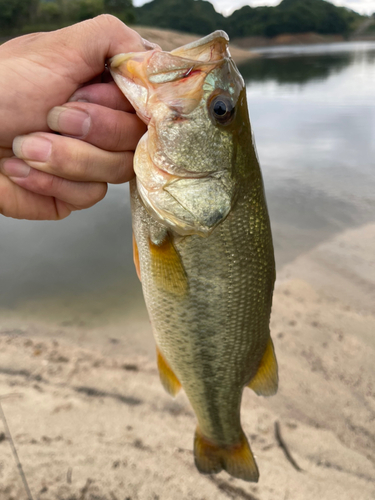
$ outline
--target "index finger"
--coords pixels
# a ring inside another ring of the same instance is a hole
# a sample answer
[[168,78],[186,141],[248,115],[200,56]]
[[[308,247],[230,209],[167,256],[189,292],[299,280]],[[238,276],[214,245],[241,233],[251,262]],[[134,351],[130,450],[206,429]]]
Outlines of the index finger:
[[136,112],[128,100],[113,81],[110,83],[97,83],[81,87],[73,94],[69,100],[69,102],[77,102],[81,101],[99,105],[116,110],[134,113]]

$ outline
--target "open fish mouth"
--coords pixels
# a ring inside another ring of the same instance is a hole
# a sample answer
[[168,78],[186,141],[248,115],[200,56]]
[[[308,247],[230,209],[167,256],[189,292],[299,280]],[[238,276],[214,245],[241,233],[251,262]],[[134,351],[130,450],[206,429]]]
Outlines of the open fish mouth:
[[[170,52],[158,50],[116,55],[109,62],[111,73],[116,83],[136,110],[137,114],[148,127],[148,131],[138,144],[134,160],[138,191],[148,212],[161,223],[182,235],[196,234],[208,236],[217,225],[227,217],[234,203],[235,189],[231,168],[232,152],[228,153],[226,164],[222,166],[222,157],[208,158],[206,152],[196,144],[196,139],[206,137],[205,133],[217,127],[209,117],[208,97],[215,92],[217,80],[230,80],[231,62],[228,46],[229,38],[225,32],[217,31],[205,37]],[[221,140],[218,132],[215,141]],[[227,133],[227,143],[231,139]]]
[[[148,105],[153,103],[153,98],[155,94],[173,110],[174,106],[180,114],[189,113],[200,100],[202,93],[202,85],[208,73],[230,56],[228,49],[229,36],[223,31],[217,31],[199,40],[169,52],[157,50],[124,54],[118,54],[109,60],[109,67],[114,80],[127,97],[135,109],[139,117],[148,125],[152,117]],[[164,83],[175,83],[165,90]]]

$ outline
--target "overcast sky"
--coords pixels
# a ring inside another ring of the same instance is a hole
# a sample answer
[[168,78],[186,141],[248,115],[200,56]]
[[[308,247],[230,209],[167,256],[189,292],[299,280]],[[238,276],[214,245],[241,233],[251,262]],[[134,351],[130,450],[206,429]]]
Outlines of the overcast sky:
[[[209,0],[215,7],[215,9],[225,15],[229,14],[235,10],[245,5],[250,5],[253,7],[263,5],[267,5],[271,6],[279,4],[281,0]],[[375,12],[375,0],[331,0],[331,3],[340,6],[345,6],[362,14],[371,14]],[[133,0],[134,6],[139,6],[151,0]]]

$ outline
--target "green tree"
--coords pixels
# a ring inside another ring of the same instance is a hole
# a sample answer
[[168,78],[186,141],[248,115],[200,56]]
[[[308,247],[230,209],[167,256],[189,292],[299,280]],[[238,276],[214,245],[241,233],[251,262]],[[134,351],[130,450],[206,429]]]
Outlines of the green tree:
[[135,19],[135,13],[132,0],[104,0],[104,7],[106,12],[112,14],[116,16],[126,23],[134,23]]
[[271,37],[284,33],[298,33],[315,32],[325,34],[340,34],[347,35],[355,24],[355,20],[362,18],[359,14],[341,7],[337,7],[325,0],[283,0],[277,7],[260,7],[256,8],[244,7],[234,12],[227,20],[227,25],[228,33],[233,37],[241,37],[261,35]]
[[146,4],[139,8],[135,9],[136,13],[136,20],[137,24],[171,29],[205,35],[217,29],[224,29],[225,19],[222,15],[216,12],[213,6],[210,2],[203,0],[156,0]]
[[35,18],[37,11],[39,0],[0,0],[0,29],[3,31],[9,32],[20,27],[27,22],[31,21]]
[[47,24],[47,25],[51,24],[54,25],[63,21],[64,15],[61,5],[55,2],[42,2],[39,6],[37,15],[37,19],[38,23]]
[[71,12],[74,22],[79,22],[88,19],[92,18],[103,13],[104,13],[104,0],[76,0],[75,2],[71,1],[72,6],[72,10]]

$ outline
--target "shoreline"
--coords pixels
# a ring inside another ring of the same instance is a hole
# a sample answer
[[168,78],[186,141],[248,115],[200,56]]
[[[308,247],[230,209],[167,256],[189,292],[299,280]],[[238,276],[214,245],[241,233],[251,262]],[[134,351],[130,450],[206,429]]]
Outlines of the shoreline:
[[[291,34],[285,33],[272,38],[262,37],[249,37],[232,39],[230,43],[230,49],[232,57],[238,65],[245,63],[254,58],[262,56],[250,49],[260,49],[281,47],[288,46],[297,46],[354,42],[363,41],[375,41],[375,35],[366,36],[364,35],[353,35],[346,39],[341,35],[323,35],[316,33]],[[189,43],[202,37],[203,35],[193,34],[170,30],[135,25],[130,27],[139,33],[142,37],[160,45],[164,51],[170,51],[176,48]],[[18,36],[23,36],[19,35],[0,37],[0,44],[4,43]]]
[[[96,324],[45,324],[23,317],[3,318],[0,334],[0,391],[4,411],[32,492],[41,500],[95,499],[172,500],[227,500],[231,498],[250,498],[254,500],[271,500],[293,496],[293,500],[366,500],[375,496],[375,436],[373,426],[375,411],[375,383],[373,374],[375,315],[375,271],[372,260],[375,243],[375,222],[337,235],[298,258],[279,272],[271,320],[271,329],[280,371],[279,393],[271,398],[260,398],[248,390],[243,391],[242,418],[244,429],[249,438],[260,469],[260,482],[256,485],[229,478],[225,473],[215,476],[202,476],[194,469],[192,447],[196,419],[183,391],[174,401],[165,393],[159,381],[150,326],[146,318],[128,321],[125,317]],[[24,498],[22,484],[6,438],[0,441],[0,500]],[[278,442],[275,426],[280,428],[286,446],[303,473],[296,471],[287,460]]]

